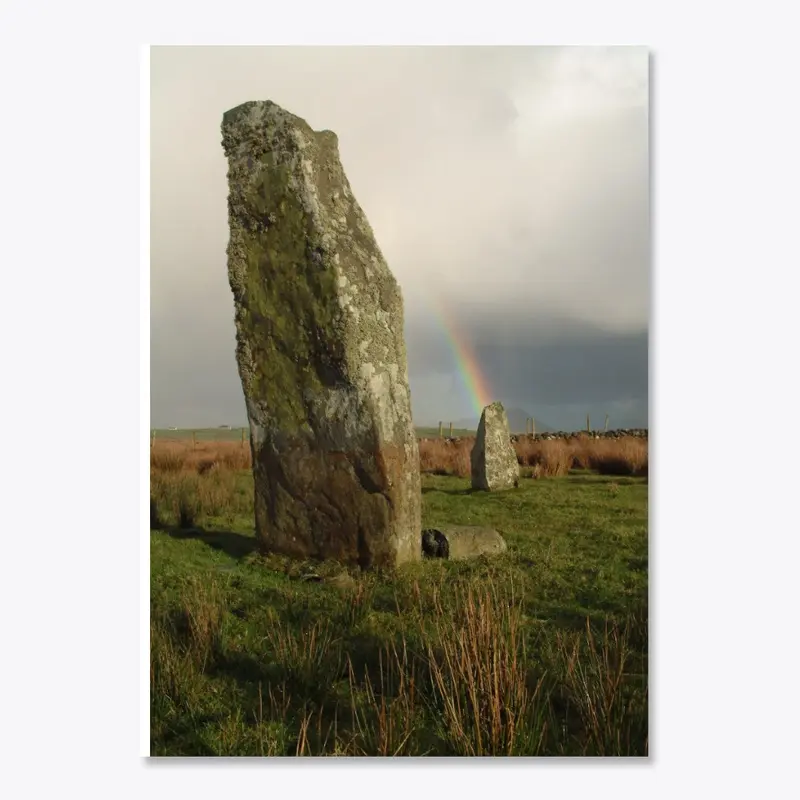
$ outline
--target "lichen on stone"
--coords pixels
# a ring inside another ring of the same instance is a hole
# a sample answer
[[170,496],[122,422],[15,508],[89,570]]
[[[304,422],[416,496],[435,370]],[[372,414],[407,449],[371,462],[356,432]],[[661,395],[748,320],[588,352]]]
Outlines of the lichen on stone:
[[256,526],[263,547],[296,554],[338,557],[361,563],[397,563],[419,557],[419,466],[410,408],[401,292],[375,241],[371,226],[354,198],[339,158],[337,136],[329,131],[314,132],[305,122],[268,101],[245,103],[223,115],[222,144],[228,158],[229,216],[228,274],[236,310],[237,360],[250,419],[256,486]]
[[499,401],[485,407],[482,412],[471,455],[471,484],[473,489],[493,491],[514,488],[519,485],[519,466],[515,449],[512,443],[507,416],[503,406]]

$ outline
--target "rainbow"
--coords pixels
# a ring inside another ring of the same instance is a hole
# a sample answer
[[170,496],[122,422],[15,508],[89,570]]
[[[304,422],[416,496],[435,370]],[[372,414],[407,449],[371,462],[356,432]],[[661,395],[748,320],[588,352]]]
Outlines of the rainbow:
[[434,316],[438,321],[454,355],[461,380],[469,395],[471,404],[474,412],[479,418],[485,406],[492,402],[489,388],[486,377],[483,373],[470,343],[452,317],[447,311],[442,303],[433,295],[429,295],[428,300],[432,309]]

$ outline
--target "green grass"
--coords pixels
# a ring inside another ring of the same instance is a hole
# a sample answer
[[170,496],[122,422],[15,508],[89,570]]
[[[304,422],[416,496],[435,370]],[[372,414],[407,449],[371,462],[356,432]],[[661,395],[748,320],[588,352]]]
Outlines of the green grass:
[[174,502],[152,490],[165,530],[151,531],[151,751],[153,755],[647,755],[647,484],[643,479],[608,478],[585,473],[555,479],[522,481],[519,490],[496,494],[470,492],[468,479],[423,475],[423,524],[477,524],[497,527],[509,544],[508,554],[466,562],[426,561],[391,574],[352,574],[346,582],[338,565],[296,562],[257,554],[252,523],[252,476],[236,473],[235,502],[219,516],[199,516],[196,529],[180,530]]

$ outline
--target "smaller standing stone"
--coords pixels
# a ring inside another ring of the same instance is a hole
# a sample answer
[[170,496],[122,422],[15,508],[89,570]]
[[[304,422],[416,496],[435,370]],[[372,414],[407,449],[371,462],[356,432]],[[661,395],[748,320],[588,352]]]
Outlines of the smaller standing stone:
[[519,466],[515,449],[512,443],[506,412],[499,401],[485,407],[482,413],[471,455],[471,481],[473,489],[493,491],[517,487],[519,482]]

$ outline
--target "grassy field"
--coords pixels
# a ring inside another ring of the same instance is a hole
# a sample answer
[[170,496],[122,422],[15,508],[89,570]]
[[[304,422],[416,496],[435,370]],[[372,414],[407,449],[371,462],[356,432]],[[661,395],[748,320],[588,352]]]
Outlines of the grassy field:
[[[187,440],[191,441],[194,433],[197,441],[212,442],[226,442],[241,441],[243,427],[235,427],[230,429],[224,428],[170,429],[155,429],[155,435],[156,441],[171,440],[183,441]],[[249,428],[245,427],[245,437],[249,436]]]
[[[501,493],[471,492],[457,462],[446,458],[458,449],[436,441],[441,450],[423,474],[423,524],[482,524],[497,527],[509,544],[508,554],[466,562],[429,561],[403,568],[393,575],[351,573],[335,564],[301,563],[256,552],[249,450],[236,444],[153,448],[151,462],[151,748],[152,755],[646,755],[648,746],[647,619],[647,477],[638,452],[631,463],[574,446],[565,476],[551,478],[541,464],[563,462],[542,449],[518,452],[524,465],[519,489]],[[574,466],[585,461],[614,470],[627,462],[627,475],[601,475]]]
[[[415,429],[418,438],[432,438],[440,436],[438,426],[427,427],[423,426]],[[476,432],[474,429],[472,430],[454,427],[452,433],[454,437],[474,436]],[[449,424],[445,423],[442,427],[442,435],[445,437],[450,436],[450,431]]]

